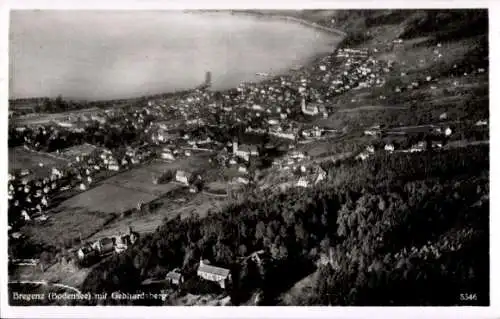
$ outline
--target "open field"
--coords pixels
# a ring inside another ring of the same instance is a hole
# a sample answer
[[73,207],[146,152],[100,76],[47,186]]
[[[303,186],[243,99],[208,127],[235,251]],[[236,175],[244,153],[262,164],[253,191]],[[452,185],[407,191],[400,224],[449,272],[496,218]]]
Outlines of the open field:
[[353,151],[357,149],[359,145],[371,140],[371,138],[366,136],[362,136],[360,137],[354,137],[337,139],[337,138],[306,144],[301,145],[296,149],[299,151],[305,152],[314,159],[321,157]]
[[182,158],[182,160],[178,160],[171,162],[167,162],[159,160],[154,161],[147,166],[148,170],[160,173],[166,170],[179,170],[192,171],[206,167],[209,165],[208,158],[212,155],[206,152],[200,152],[193,156]]
[[100,238],[114,235],[120,232],[126,232],[129,226],[133,227],[134,231],[141,233],[147,233],[154,232],[158,226],[162,225],[165,219],[171,219],[178,216],[185,218],[197,213],[201,217],[205,217],[210,209],[217,211],[224,205],[225,201],[219,198],[200,193],[194,195],[187,192],[184,197],[185,201],[173,201],[171,196],[166,196],[158,199],[153,202],[156,207],[153,211],[147,214],[137,214],[128,216],[124,218],[118,218],[104,227],[89,239],[94,240]]
[[119,214],[128,210],[135,208],[140,201],[146,203],[156,198],[157,196],[147,193],[110,184],[103,184],[98,186],[71,198],[65,201],[59,206],[61,209],[74,210],[83,209],[105,213],[112,214],[116,213]]
[[[15,148],[9,148],[8,153],[8,169],[9,171],[21,169],[28,169],[33,171],[32,177],[36,178],[49,176],[51,171],[52,167],[59,167],[66,166],[68,162],[61,158],[48,154],[37,152],[27,150],[21,147],[17,147]],[[39,167],[39,163],[43,163],[43,167]]]
[[172,183],[156,184],[153,183],[153,177],[161,174],[160,170],[154,170],[147,166],[141,167],[127,171],[114,176],[106,180],[105,183],[110,185],[114,185],[131,190],[135,190],[142,193],[152,195],[156,197],[168,192],[180,186]]
[[79,241],[79,237],[85,238],[90,236],[99,230],[107,223],[114,219],[116,215],[90,211],[83,209],[74,209],[66,208],[53,215],[44,224],[28,224],[21,229],[28,237],[31,241],[45,245],[57,247],[66,244],[70,245],[75,241]]

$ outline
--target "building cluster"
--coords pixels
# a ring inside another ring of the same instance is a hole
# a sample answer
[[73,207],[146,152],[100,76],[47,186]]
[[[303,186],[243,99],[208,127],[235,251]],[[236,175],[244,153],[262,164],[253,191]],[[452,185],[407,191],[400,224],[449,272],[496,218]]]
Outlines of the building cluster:
[[295,186],[298,187],[302,187],[307,188],[315,185],[326,180],[327,178],[327,174],[320,166],[307,167],[301,164],[299,168],[298,166],[300,176]]
[[[196,271],[196,275],[198,278],[212,282],[216,284],[222,289],[226,289],[230,287],[233,282],[232,279],[233,274],[230,269],[213,265],[209,260],[200,258]],[[262,250],[253,253],[245,257],[239,257],[237,262],[241,264],[251,261],[256,265],[261,275],[264,275],[264,269],[270,260],[269,255]],[[184,274],[180,268],[175,268],[167,273],[164,280],[171,285],[179,287],[185,282]],[[145,282],[151,282],[150,280]]]
[[41,221],[45,221],[48,217],[44,214],[49,206],[50,199],[50,195],[54,194],[61,186],[61,180],[64,176],[57,168],[53,168],[52,173],[49,177],[44,178],[40,180],[26,178],[30,174],[30,170],[22,170],[17,174],[9,174],[8,181],[8,196],[9,218],[9,227],[19,220],[30,221],[33,219]]
[[128,234],[119,234],[115,236],[102,238],[92,243],[87,243],[85,244],[77,250],[76,254],[79,261],[84,264],[91,261],[96,261],[110,254],[115,253],[121,253],[128,249],[128,247],[134,244],[139,238],[139,234],[135,232],[130,228]]
[[177,170],[175,176],[175,181],[187,187],[189,187],[189,191],[192,193],[196,193],[202,190],[204,185],[203,180],[201,176],[197,174],[192,174],[192,173],[181,170]]

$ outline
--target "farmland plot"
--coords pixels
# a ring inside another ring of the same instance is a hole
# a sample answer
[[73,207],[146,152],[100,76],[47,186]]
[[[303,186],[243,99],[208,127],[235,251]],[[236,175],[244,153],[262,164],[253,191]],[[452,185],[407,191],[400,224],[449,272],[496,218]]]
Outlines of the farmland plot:
[[153,177],[161,174],[161,170],[152,170],[146,166],[140,168],[134,169],[121,173],[110,178],[105,181],[106,184],[114,185],[131,190],[136,190],[143,193],[148,194],[154,195],[153,199],[178,187],[177,185],[171,183],[159,184],[154,185],[153,181]]
[[[11,171],[13,170],[28,169],[34,172],[30,175],[34,178],[43,178],[49,176],[51,171],[52,167],[61,167],[66,166],[68,162],[65,160],[49,154],[27,150],[21,147],[14,148],[10,148],[8,151],[8,170]],[[42,163],[43,167],[38,164]]]
[[148,203],[157,197],[155,195],[109,184],[103,184],[69,199],[60,204],[60,208],[65,209],[86,209],[90,211],[95,211],[105,213],[112,213],[119,214],[136,207],[139,202]]

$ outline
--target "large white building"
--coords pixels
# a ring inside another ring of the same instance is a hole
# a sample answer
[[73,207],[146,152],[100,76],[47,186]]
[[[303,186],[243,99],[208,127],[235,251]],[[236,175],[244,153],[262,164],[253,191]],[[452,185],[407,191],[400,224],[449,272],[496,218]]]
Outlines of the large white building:
[[231,280],[230,270],[223,268],[210,265],[205,262],[201,258],[197,272],[197,275],[203,279],[215,282],[223,289],[228,285]]

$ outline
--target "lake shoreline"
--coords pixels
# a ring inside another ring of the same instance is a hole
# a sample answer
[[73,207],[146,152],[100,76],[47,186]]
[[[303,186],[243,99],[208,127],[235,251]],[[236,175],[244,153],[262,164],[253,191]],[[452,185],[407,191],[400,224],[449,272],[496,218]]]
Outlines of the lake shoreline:
[[[337,44],[341,44],[348,35],[347,33],[339,29],[327,27],[312,21],[282,14],[273,14],[250,10],[199,10],[193,11],[185,9],[184,13],[190,13],[201,14],[209,12],[220,13],[228,13],[231,15],[251,16],[260,19],[273,19],[296,23],[341,37]],[[78,100],[70,99],[66,100],[81,104],[83,108],[77,108],[73,110],[68,110],[69,112],[74,111],[80,111],[87,108],[95,107],[105,109],[121,106],[115,104],[127,104],[141,102],[145,100],[178,97],[179,97],[190,93],[199,88],[195,88],[183,90],[176,90],[155,94],[144,95],[135,97],[111,99],[87,100],[82,99]],[[12,99],[9,98],[9,104],[14,104],[33,103],[47,99],[53,100],[55,98],[41,97],[35,97]],[[306,68],[313,67],[319,59],[332,54],[338,49],[339,45],[329,53],[325,54],[323,53],[313,56],[310,61],[299,68]],[[297,71],[291,68],[277,76],[285,76]],[[236,87],[226,89],[214,90],[211,92],[227,92],[235,89]],[[276,77],[274,76],[258,82],[259,83],[265,83]]]

